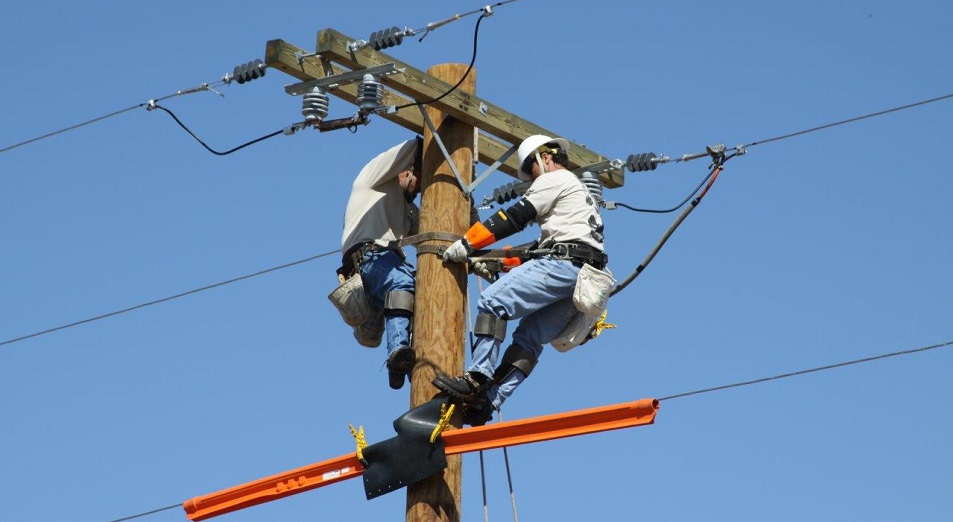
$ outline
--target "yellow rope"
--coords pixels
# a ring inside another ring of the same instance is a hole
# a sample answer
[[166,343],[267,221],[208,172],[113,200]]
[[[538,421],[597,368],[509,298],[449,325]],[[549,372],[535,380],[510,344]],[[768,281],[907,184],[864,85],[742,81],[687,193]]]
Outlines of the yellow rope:
[[367,443],[366,440],[363,426],[359,426],[358,430],[355,429],[352,424],[349,423],[350,431],[355,440],[356,444],[356,455],[361,462],[365,462],[363,455],[363,449],[367,447]]
[[438,435],[448,427],[450,422],[450,419],[455,409],[455,405],[451,404],[448,409],[446,402],[441,405],[441,415],[439,420],[430,437],[430,443],[434,444]]

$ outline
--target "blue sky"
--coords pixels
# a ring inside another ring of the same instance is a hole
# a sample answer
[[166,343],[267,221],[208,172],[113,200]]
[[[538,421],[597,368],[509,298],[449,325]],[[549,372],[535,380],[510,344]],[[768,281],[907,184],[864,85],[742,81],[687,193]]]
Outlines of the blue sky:
[[[609,319],[620,327],[567,354],[547,349],[535,373],[503,408],[508,420],[679,393],[953,341],[950,139],[953,133],[953,99],[752,148],[731,162],[708,195],[643,274],[610,302]],[[360,348],[325,297],[334,288],[337,255],[95,322],[0,347],[0,521],[105,521],[143,512],[352,451],[348,423],[364,425],[370,443],[393,436],[391,421],[408,407],[407,392],[387,388],[383,351]],[[953,7],[943,1],[758,3],[752,2],[600,3],[524,0],[502,7],[481,25],[476,67],[478,96],[616,159],[646,150],[677,157],[715,143],[744,144],[953,92]],[[210,155],[161,111],[137,110],[0,154],[0,342],[335,250],[350,181],[367,159],[411,134],[381,118],[358,130],[278,136],[226,157]],[[953,448],[950,444],[953,348],[947,348],[663,402],[654,426],[512,448],[509,453],[520,517],[525,520],[950,520],[953,513]],[[464,2],[365,3],[169,2],[22,3],[4,9],[1,148],[205,82],[263,55],[266,41],[278,38],[312,49],[317,31],[329,26],[358,39],[389,25],[419,27],[481,6]],[[162,102],[215,149],[228,149],[298,121],[301,101],[283,92],[294,79],[272,69],[262,80]],[[404,492],[368,501],[356,480],[220,517],[224,521],[402,519]],[[671,208],[705,176],[707,164],[700,160],[633,175],[605,198],[638,207]],[[610,267],[621,279],[637,266],[676,216],[605,211]],[[439,29],[421,43],[409,38],[391,54],[419,68],[471,59],[475,15]],[[501,451],[486,453],[490,519],[512,519]],[[478,456],[464,458],[463,519],[483,518]],[[155,522],[187,520],[180,508],[141,518]],[[511,179],[497,173],[475,193],[480,197]],[[331,117],[349,117],[354,107],[332,98]]]

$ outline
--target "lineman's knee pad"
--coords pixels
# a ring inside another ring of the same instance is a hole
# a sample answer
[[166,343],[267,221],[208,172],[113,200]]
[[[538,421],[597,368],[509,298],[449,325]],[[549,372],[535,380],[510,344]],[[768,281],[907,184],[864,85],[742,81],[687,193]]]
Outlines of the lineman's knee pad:
[[473,331],[475,335],[491,336],[495,339],[499,341],[505,340],[506,333],[507,321],[491,314],[481,313],[477,315]]
[[384,299],[384,310],[386,314],[391,314],[404,315],[409,317],[414,315],[415,293],[404,290],[394,290],[386,292]]
[[538,358],[534,353],[515,344],[507,348],[499,365],[494,374],[494,382],[501,382],[511,375],[515,371],[519,371],[523,373],[526,378],[530,375],[538,362]]

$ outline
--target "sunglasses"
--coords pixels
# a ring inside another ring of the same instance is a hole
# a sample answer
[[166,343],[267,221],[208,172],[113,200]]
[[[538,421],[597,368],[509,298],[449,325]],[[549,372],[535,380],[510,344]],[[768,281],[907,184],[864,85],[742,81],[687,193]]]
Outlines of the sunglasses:
[[522,171],[527,174],[532,174],[532,166],[536,160],[536,155],[532,154],[526,158],[521,166]]

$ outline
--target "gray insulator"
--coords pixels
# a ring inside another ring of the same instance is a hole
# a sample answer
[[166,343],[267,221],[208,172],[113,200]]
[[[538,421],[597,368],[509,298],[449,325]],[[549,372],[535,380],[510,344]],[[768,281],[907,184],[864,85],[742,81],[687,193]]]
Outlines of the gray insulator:
[[240,84],[246,83],[264,76],[267,65],[259,59],[255,59],[255,60],[235,66],[232,77]]
[[404,31],[395,26],[388,29],[373,32],[368,39],[369,45],[374,49],[378,51],[399,45],[401,44],[404,35]]
[[500,205],[518,197],[524,193],[531,183],[527,182],[511,182],[495,189],[494,190],[492,198]]
[[359,87],[356,102],[361,112],[366,113],[375,112],[383,103],[383,86],[373,74],[365,74]]
[[309,92],[304,94],[303,99],[302,115],[305,117],[305,121],[309,123],[318,123],[322,121],[327,117],[329,110],[329,99],[327,94],[319,87],[315,87]]
[[632,154],[627,158],[626,165],[630,172],[642,172],[651,170],[655,170],[659,162],[655,153],[642,153],[640,154]]
[[603,184],[597,175],[591,172],[586,171],[581,174],[580,179],[585,186],[596,201],[597,204],[603,201]]

